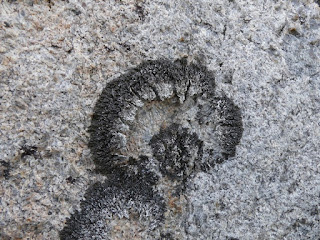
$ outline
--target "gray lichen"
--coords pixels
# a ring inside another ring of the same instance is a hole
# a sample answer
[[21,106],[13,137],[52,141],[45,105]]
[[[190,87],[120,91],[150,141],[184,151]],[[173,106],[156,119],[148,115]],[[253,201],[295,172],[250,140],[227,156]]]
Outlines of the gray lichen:
[[[217,96],[215,92],[215,85],[214,74],[202,66],[189,64],[184,60],[178,60],[174,62],[163,60],[145,62],[116,79],[106,86],[96,104],[89,131],[91,135],[89,145],[98,173],[108,176],[108,180],[103,183],[97,183],[87,191],[86,198],[81,205],[81,212],[77,212],[68,220],[67,225],[61,232],[61,239],[99,239],[106,238],[115,239],[119,237],[123,239],[127,235],[133,237],[135,233],[129,234],[136,227],[140,229],[138,234],[141,238],[150,237],[155,239],[173,235],[174,239],[183,237],[185,233],[183,229],[183,220],[187,213],[188,202],[184,196],[187,182],[199,171],[207,171],[211,167],[235,155],[236,146],[239,142],[243,131],[240,110],[231,100],[224,96]],[[122,230],[126,228],[125,233],[118,233],[113,226],[116,221]]]

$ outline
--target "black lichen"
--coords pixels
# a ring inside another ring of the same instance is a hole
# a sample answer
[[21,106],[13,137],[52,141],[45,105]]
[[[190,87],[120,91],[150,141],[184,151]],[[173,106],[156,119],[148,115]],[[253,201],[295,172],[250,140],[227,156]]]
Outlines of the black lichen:
[[222,162],[235,155],[237,145],[240,141],[243,130],[240,109],[229,99],[225,96],[218,96],[215,92],[215,83],[214,74],[202,66],[187,63],[186,60],[178,60],[174,62],[163,60],[145,62],[109,83],[102,92],[95,106],[89,131],[90,135],[89,147],[91,151],[96,168],[96,172],[107,176],[107,180],[103,183],[96,183],[88,189],[84,200],[81,204],[81,211],[77,211],[67,221],[66,226],[60,233],[61,239],[92,239],[96,237],[103,238],[112,235],[113,229],[107,224],[111,221],[138,221],[152,238],[174,239],[171,233],[161,234],[158,230],[158,235],[152,235],[153,230],[166,224],[166,216],[174,216],[172,212],[181,212],[186,211],[180,207],[185,205],[178,206],[175,202],[185,190],[185,184],[196,172],[206,171],[216,164]]
[[242,136],[243,129],[242,125],[242,121],[240,109],[232,101],[232,100],[224,96],[215,100],[218,102],[217,110],[219,118],[219,123],[222,128],[221,144],[222,150],[222,154],[225,160],[230,157],[234,157],[236,152],[236,147],[239,143]]
[[66,223],[66,227],[60,232],[60,239],[65,240],[88,239],[93,239],[107,235],[109,235],[111,230],[107,228],[106,223],[107,217],[119,218],[123,217],[128,218],[134,221],[134,215],[138,214],[138,221],[146,222],[150,219],[150,223],[144,227],[151,229],[158,226],[163,220],[163,215],[165,208],[163,199],[152,187],[157,180],[157,177],[145,167],[146,161],[146,157],[141,157],[140,162],[142,163],[139,168],[127,171],[121,170],[115,174],[110,174],[108,180],[102,183],[98,182],[92,185],[87,191],[85,195],[85,200],[81,202],[81,211],[76,211]]
[[126,144],[128,138],[125,134],[125,128],[129,128],[133,125],[132,122],[136,117],[133,112],[138,108],[141,103],[151,103],[154,101],[163,101],[175,95],[181,102],[186,100],[186,98],[196,96],[199,98],[208,99],[214,96],[214,75],[203,67],[194,65],[189,65],[184,61],[177,61],[173,63],[169,61],[160,60],[158,61],[149,61],[144,63],[115,80],[107,85],[103,91],[95,107],[91,125],[89,131],[91,135],[89,146],[93,155],[93,159],[97,167],[98,172],[104,174],[109,174],[119,169],[122,165],[126,163],[130,153],[124,154],[122,149],[127,148]]
[[150,142],[153,151],[153,155],[159,162],[159,169],[162,174],[172,179],[184,180],[197,168],[197,164],[202,156],[202,146],[203,142],[198,138],[197,134],[193,133],[189,133],[187,128],[183,128],[180,124],[173,124],[166,128],[160,130],[159,134],[154,135]]

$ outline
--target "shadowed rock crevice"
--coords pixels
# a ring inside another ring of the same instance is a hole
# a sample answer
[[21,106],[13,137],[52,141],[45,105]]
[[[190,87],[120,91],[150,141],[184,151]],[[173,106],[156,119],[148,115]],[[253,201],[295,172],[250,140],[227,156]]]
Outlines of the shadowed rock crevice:
[[105,183],[98,183],[87,189],[86,200],[81,203],[81,211],[73,214],[60,234],[61,239],[86,239],[90,238],[121,239],[132,239],[136,237],[140,239],[159,239],[163,236],[172,235],[172,239],[184,239],[186,234],[184,222],[188,215],[188,202],[185,196],[188,181],[199,171],[207,171],[216,164],[234,156],[243,131],[240,110],[227,96],[218,96],[215,92],[214,74],[202,66],[189,64],[184,60],[171,61],[159,60],[145,62],[116,79],[106,86],[96,104],[89,131],[91,136],[89,144],[97,172],[107,176]]

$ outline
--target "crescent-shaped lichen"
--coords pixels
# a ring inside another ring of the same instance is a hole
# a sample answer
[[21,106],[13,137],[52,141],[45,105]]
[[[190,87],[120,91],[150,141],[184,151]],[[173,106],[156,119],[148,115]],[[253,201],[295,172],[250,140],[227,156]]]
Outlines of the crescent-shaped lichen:
[[[227,97],[216,97],[214,74],[202,66],[187,64],[186,61],[180,60],[173,62],[162,60],[146,62],[135,68],[111,82],[105,88],[96,104],[90,129],[91,137],[89,144],[98,173],[107,174],[128,166],[129,159],[135,159],[137,165],[140,156],[145,156],[155,161],[162,174],[168,174],[172,177],[191,174],[192,169],[203,169],[234,155],[236,146],[239,142],[242,132],[242,127],[240,111]],[[169,139],[168,131],[173,138],[177,134],[182,138],[189,133],[193,146],[191,151],[189,143],[177,144],[178,139]],[[168,155],[158,157],[162,149],[173,143],[178,150],[173,158],[174,149],[169,147],[166,151]],[[159,138],[166,137],[167,144],[159,144]],[[174,168],[172,165],[172,161],[176,162]],[[164,170],[173,167],[170,171]]]

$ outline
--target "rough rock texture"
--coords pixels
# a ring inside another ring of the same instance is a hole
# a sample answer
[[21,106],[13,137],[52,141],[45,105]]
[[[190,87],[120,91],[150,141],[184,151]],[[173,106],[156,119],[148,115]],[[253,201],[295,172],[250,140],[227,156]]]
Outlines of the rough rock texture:
[[[176,59],[186,58],[188,63],[204,66],[215,74],[215,94],[230,100],[241,110],[243,133],[234,156],[206,171],[197,171],[187,186],[188,199],[177,197],[168,199],[159,191],[159,201],[152,207],[161,209],[163,204],[170,204],[179,211],[179,205],[188,210],[188,215],[178,219],[167,216],[168,225],[173,227],[176,220],[182,222],[184,217],[189,224],[171,233],[162,232],[161,239],[168,239],[179,231],[190,239],[319,239],[320,231],[319,215],[320,193],[320,93],[320,12],[319,1],[308,0],[280,1],[210,0],[190,1],[87,1],[10,1],[0,2],[0,179],[0,239],[59,239],[59,233],[65,228],[69,218],[81,211],[80,201],[86,199],[89,205],[101,198],[111,202],[108,193],[118,185],[110,185],[112,177],[96,173],[93,158],[88,147],[90,136],[88,132],[95,105],[104,87],[133,67],[147,60],[167,59],[173,63]],[[125,214],[130,207],[130,193],[139,189],[131,189],[124,195],[123,214],[112,229],[115,237],[124,230],[123,239],[131,239],[132,234],[146,228],[150,223],[146,220],[129,221]],[[138,195],[132,200],[150,201],[143,195]],[[138,219],[148,213],[141,208],[141,214],[133,215]],[[130,181],[144,182],[143,178],[136,178],[132,175]],[[91,199],[88,192],[95,192]],[[109,233],[101,232],[102,238]],[[145,192],[151,191],[146,185]]]

